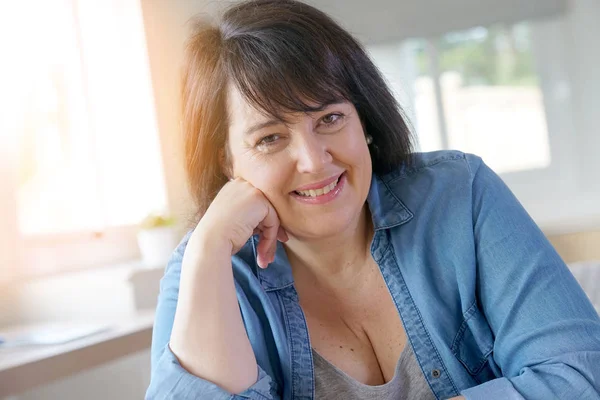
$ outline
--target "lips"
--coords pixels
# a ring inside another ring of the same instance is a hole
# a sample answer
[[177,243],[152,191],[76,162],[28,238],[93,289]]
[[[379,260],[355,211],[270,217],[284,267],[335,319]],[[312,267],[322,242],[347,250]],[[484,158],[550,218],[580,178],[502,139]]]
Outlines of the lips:
[[339,181],[339,177],[336,180],[325,186],[320,188],[307,190],[297,190],[294,192],[301,196],[308,197],[316,197],[324,195],[328,193],[336,187]]
[[[291,196],[302,203],[309,205],[316,205],[329,203],[338,197],[343,190],[346,182],[346,174],[342,173],[341,175],[335,176],[319,183],[305,186],[300,190],[291,191]],[[311,189],[304,189],[308,187]]]
[[323,189],[332,183],[336,181],[341,177],[342,173],[338,173],[338,174],[331,176],[328,178],[321,181],[306,185],[299,187],[294,190],[296,192],[306,192],[304,191]]

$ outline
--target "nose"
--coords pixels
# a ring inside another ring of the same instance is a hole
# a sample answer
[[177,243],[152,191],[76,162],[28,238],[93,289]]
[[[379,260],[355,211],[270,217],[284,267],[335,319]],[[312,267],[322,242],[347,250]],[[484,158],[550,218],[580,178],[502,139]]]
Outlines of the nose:
[[327,147],[326,142],[323,137],[313,132],[312,132],[301,135],[302,139],[297,148],[297,168],[300,173],[317,173],[322,171],[326,165],[332,162],[332,157]]

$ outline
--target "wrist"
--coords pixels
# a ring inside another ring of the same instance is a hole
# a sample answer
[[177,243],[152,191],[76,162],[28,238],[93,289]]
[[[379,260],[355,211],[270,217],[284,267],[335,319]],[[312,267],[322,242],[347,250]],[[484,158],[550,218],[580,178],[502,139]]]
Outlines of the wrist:
[[232,253],[232,245],[231,241],[225,238],[225,235],[221,235],[217,229],[208,229],[200,224],[199,223],[189,240],[186,249],[186,255],[189,253],[196,263],[208,258],[221,257],[229,259]]

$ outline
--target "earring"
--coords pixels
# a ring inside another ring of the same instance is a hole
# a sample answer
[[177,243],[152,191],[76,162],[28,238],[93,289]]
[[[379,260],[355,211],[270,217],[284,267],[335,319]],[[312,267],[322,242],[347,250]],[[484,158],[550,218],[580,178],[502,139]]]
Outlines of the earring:
[[366,142],[368,145],[372,144],[373,140],[373,137],[372,136],[367,134],[366,137]]

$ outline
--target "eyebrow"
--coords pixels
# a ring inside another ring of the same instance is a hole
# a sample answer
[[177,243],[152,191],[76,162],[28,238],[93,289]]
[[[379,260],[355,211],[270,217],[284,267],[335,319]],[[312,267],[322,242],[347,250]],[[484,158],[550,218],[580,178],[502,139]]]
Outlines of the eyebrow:
[[278,119],[272,119],[267,121],[266,121],[256,124],[252,126],[246,130],[245,135],[251,135],[257,131],[271,126],[278,125],[283,123],[283,121]]
[[[255,124],[250,127],[246,130],[245,135],[251,135],[257,131],[266,128],[276,125],[282,124],[286,123],[282,120],[278,119],[272,119],[266,121]],[[333,105],[337,105],[345,103],[345,100],[336,100],[325,103],[318,107],[313,109],[312,111],[308,111],[307,113],[322,112],[328,107]]]

